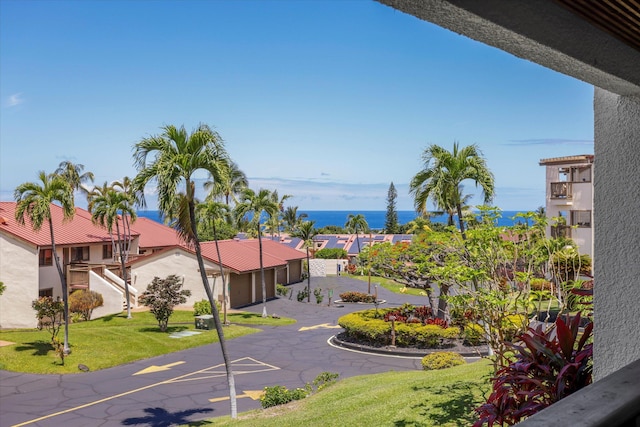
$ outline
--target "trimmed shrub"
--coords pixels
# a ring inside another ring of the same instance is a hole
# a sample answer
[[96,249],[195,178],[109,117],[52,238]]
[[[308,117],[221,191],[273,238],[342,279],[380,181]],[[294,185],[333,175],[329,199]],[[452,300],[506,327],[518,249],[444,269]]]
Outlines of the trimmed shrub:
[[[207,315],[212,314],[212,309],[210,304],[208,300],[202,298],[202,300],[195,302],[193,306],[194,312],[194,316]],[[221,311],[222,307],[220,302],[216,300],[216,306],[219,312]]]
[[464,326],[463,336],[466,343],[470,345],[476,346],[480,344],[480,343],[484,341],[484,336],[485,332],[483,327],[475,323],[469,323]]
[[289,390],[285,386],[278,385],[270,387],[265,387],[263,396],[261,398],[261,405],[264,409],[271,407],[288,403],[295,400],[303,399],[309,395],[311,391],[308,385],[304,388],[297,388],[293,390]]
[[[83,289],[81,290],[76,290],[69,295],[69,310],[70,312],[79,316],[78,321],[82,320],[86,321],[90,320],[92,313],[94,309],[103,306],[103,298],[101,294],[95,291],[91,291]],[[72,316],[72,320],[75,321],[75,320]]]
[[461,365],[466,363],[465,359],[459,354],[454,352],[434,352],[423,357],[421,361],[424,370],[435,370],[449,368],[454,366]]
[[528,325],[528,321],[527,317],[521,314],[514,314],[508,316],[504,318],[502,323],[503,335],[505,341],[512,342],[516,336],[523,332],[527,330]]
[[339,248],[325,248],[320,250],[315,253],[314,257],[318,259],[347,259],[347,251],[343,249]]
[[368,303],[375,303],[375,296],[366,293],[358,292],[344,292],[339,295],[342,302],[346,302],[355,303],[359,302]]
[[289,292],[289,288],[281,284],[276,284],[276,294],[279,296],[287,296]]

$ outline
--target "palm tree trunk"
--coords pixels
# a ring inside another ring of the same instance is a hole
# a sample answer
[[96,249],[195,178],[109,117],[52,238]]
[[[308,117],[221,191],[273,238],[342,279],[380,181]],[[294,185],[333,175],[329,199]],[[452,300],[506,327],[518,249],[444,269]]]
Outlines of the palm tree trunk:
[[60,264],[59,258],[56,252],[56,249],[54,237],[54,231],[52,221],[49,214],[49,224],[52,247],[52,252],[60,278],[61,282],[63,302],[65,327],[64,328],[64,344],[63,350],[64,354],[69,354],[70,352],[68,334],[69,336],[69,329],[68,331],[69,321],[68,292],[66,276],[65,275]]
[[260,272],[261,278],[262,297],[263,301],[263,310],[262,317],[267,318],[266,299],[266,285],[264,272],[263,261],[262,241],[261,238],[260,222],[258,220],[258,229],[259,251]]
[[465,232],[464,223],[462,215],[461,204],[457,203],[456,206],[458,217],[461,234],[463,240],[466,240],[466,236]]
[[309,246],[308,244],[306,248],[307,268],[307,302],[310,302],[310,261]]
[[227,289],[226,280],[222,264],[221,255],[218,242],[217,231],[215,223],[215,218],[212,222],[213,235],[217,254],[218,258],[218,262],[222,279],[223,293],[223,302],[222,306],[223,310],[223,324],[226,325],[227,323]]
[[212,313],[216,330],[218,336],[222,354],[225,365],[228,383],[232,418],[237,418],[237,403],[234,377],[231,365],[226,348],[226,342],[223,331],[218,309],[214,299],[212,291],[209,285],[201,251],[200,243],[197,236],[195,213],[195,209],[193,201],[189,201],[189,213],[191,230],[193,235],[193,240],[200,273],[203,284],[212,309]]
[[123,229],[123,236],[120,235],[119,224],[117,217],[116,219],[116,228],[119,244],[120,260],[121,264],[122,276],[124,282],[126,303],[127,303],[127,319],[131,319],[130,293],[128,283],[128,279],[126,269],[124,251],[125,253],[124,233]]

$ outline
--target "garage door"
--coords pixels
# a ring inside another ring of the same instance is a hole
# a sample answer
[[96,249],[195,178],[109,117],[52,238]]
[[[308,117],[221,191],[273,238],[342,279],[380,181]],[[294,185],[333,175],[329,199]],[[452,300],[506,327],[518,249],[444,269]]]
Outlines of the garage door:
[[251,279],[252,275],[249,273],[247,274],[231,274],[230,285],[230,306],[233,308],[244,306],[252,303],[251,296],[252,298]]

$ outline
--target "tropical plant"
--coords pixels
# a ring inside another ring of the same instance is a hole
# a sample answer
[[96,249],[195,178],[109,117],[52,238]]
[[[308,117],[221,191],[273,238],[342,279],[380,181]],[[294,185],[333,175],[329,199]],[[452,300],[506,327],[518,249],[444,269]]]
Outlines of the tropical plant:
[[566,322],[558,316],[554,329],[544,331],[541,325],[519,336],[523,344],[513,344],[512,348],[516,353],[513,361],[499,370],[493,379],[493,391],[485,404],[476,409],[480,419],[473,425],[479,427],[485,424],[513,425],[545,408],[591,383],[592,379],[593,351],[591,339],[593,323],[589,321],[583,332],[579,332],[580,314]]
[[6,288],[6,287],[3,282],[0,281],[0,295],[2,295]]
[[[128,254],[128,249],[130,244],[127,237],[129,218],[131,222],[135,222],[137,215],[136,211],[133,205],[133,198],[131,194],[123,191],[118,191],[112,187],[103,192],[93,192],[89,194],[88,210],[91,212],[91,218],[93,222],[106,228],[109,234],[113,236],[113,229],[115,224],[117,240],[116,238],[121,267],[121,276],[124,283],[126,304],[127,304],[127,318],[131,318],[131,308],[129,282],[130,280],[127,273],[126,266]],[[120,224],[122,221],[122,231]]]
[[71,293],[69,299],[70,311],[73,313],[78,313],[83,321],[87,321],[91,319],[92,312],[96,308],[103,306],[104,301],[102,295],[96,291],[84,289],[80,289]]
[[[141,192],[149,181],[155,178],[158,194],[158,207],[164,217],[177,220],[177,230],[183,240],[194,247],[203,285],[212,308],[215,327],[218,336],[226,370],[230,396],[231,414],[232,418],[237,418],[237,405],[234,376],[228,355],[222,326],[212,290],[209,285],[197,232],[197,224],[195,216],[195,185],[193,180],[195,172],[199,170],[206,170],[215,181],[221,180],[229,164],[229,159],[221,137],[206,125],[200,124],[190,135],[183,126],[178,128],[172,125],[165,126],[161,134],[143,139],[135,145],[134,159],[139,172],[134,181],[134,188]],[[184,194],[178,194],[179,186],[183,186]],[[150,156],[155,157],[147,162]]]
[[449,151],[437,145],[433,144],[426,148],[422,155],[424,168],[413,177],[410,183],[410,192],[414,197],[414,204],[416,211],[426,213],[426,201],[431,198],[438,209],[448,212],[455,208],[458,216],[461,235],[465,238],[465,230],[462,211],[462,207],[464,200],[461,183],[466,180],[471,180],[482,188],[485,204],[489,204],[494,195],[494,179],[479,148],[475,145],[466,146],[460,149],[458,143],[454,141],[453,150]]
[[314,257],[320,259],[347,259],[348,254],[346,250],[341,248],[324,248],[314,253]]
[[168,321],[173,311],[175,306],[186,303],[187,299],[191,294],[191,291],[182,289],[183,284],[183,280],[175,275],[170,275],[163,279],[155,276],[151,284],[148,285],[146,291],[140,296],[139,301],[144,305],[150,308],[150,311],[154,316],[158,322],[159,327],[162,332],[167,332]]
[[75,164],[69,161],[62,161],[54,173],[64,178],[70,185],[73,191],[79,191],[88,196],[89,192],[88,190],[83,184],[94,181],[94,174],[91,172],[84,172],[84,165],[80,164]]
[[[144,200],[143,193],[135,188],[132,180],[126,175],[122,180],[113,182],[112,187],[121,191],[129,197],[133,206],[144,206]],[[131,228],[130,226],[134,219],[133,217],[125,216],[123,218],[124,225],[125,245],[125,261],[128,261],[128,256],[130,253],[132,241],[131,236]]]
[[237,196],[241,194],[244,189],[248,186],[248,180],[246,174],[241,170],[235,162],[229,161],[228,165],[222,171],[215,180],[211,175],[205,183],[204,187],[214,198],[223,200],[225,204],[229,206],[232,201],[235,205],[238,201]]
[[387,209],[385,219],[385,225],[384,232],[388,234],[394,234],[398,233],[399,227],[398,220],[398,216],[396,208],[397,191],[392,181],[388,189],[387,202]]
[[356,240],[359,253],[361,249],[358,233],[359,231],[363,232],[367,232],[369,230],[369,226],[363,214],[348,214],[346,223],[344,227],[348,232],[356,234]]
[[70,220],[74,215],[75,211],[73,195],[73,190],[68,181],[59,175],[46,173],[42,171],[38,173],[40,182],[29,182],[21,184],[14,190],[14,197],[17,203],[15,214],[16,221],[23,226],[28,218],[34,231],[39,231],[44,221],[48,222],[53,256],[59,276],[61,282],[65,322],[63,351],[66,355],[70,352],[68,334],[68,321],[69,317],[67,280],[58,256],[56,250],[53,221],[52,217],[51,206],[56,201],[62,211],[63,220]]
[[241,194],[240,202],[235,206],[236,218],[244,217],[248,214],[252,215],[251,223],[257,231],[259,246],[259,259],[261,280],[263,307],[263,317],[267,317],[266,300],[266,285],[264,271],[261,226],[261,217],[264,211],[270,218],[278,214],[278,205],[274,201],[272,193],[268,190],[264,189],[260,189],[257,193],[247,187]]
[[298,206],[288,206],[284,211],[282,216],[285,226],[285,230],[290,233],[294,232],[294,230],[309,216],[305,213],[298,214]]
[[306,264],[307,282],[306,295],[308,303],[310,300],[310,256],[309,249],[313,244],[313,238],[317,235],[317,231],[314,226],[316,221],[303,221],[298,227],[294,229],[291,235],[295,237],[299,238],[303,240],[306,251]]

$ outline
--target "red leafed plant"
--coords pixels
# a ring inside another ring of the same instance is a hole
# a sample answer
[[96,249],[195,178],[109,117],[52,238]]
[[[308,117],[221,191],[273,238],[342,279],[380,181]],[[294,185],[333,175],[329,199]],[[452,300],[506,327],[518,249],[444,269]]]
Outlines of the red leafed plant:
[[528,332],[519,336],[521,343],[509,345],[517,352],[514,361],[498,370],[493,380],[493,390],[486,403],[476,409],[479,419],[473,426],[513,425],[534,414],[592,382],[592,343],[587,343],[592,333],[593,323],[589,322],[580,336],[579,330],[580,314],[565,323],[560,316],[556,321],[555,328],[543,332],[541,324],[535,329],[529,328]]

